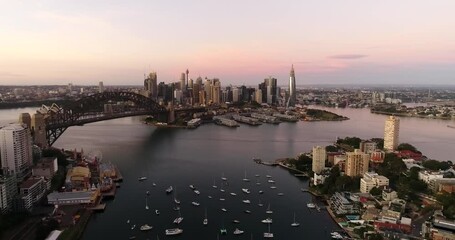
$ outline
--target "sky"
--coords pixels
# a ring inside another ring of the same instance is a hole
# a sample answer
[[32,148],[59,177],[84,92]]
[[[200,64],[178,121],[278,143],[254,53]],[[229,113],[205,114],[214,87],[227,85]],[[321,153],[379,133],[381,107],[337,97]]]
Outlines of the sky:
[[50,1],[0,0],[0,85],[68,84],[95,85],[101,80],[106,85],[139,85],[143,84],[144,72],[157,71],[158,81],[170,82],[177,81],[181,73],[189,69],[189,77],[194,79],[198,77],[219,78],[223,85],[255,85],[268,76],[277,77],[279,86],[287,83],[291,66],[295,67],[297,85],[318,84],[455,84],[455,0],[289,0],[285,1],[267,0],[231,0],[227,1],[197,0],[190,1],[146,0],[127,1],[105,0]]

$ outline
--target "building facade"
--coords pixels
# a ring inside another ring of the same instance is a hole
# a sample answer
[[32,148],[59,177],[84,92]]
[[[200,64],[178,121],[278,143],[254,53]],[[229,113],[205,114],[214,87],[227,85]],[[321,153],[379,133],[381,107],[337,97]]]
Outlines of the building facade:
[[346,175],[351,177],[360,176],[367,172],[369,167],[370,155],[362,152],[360,149],[355,149],[354,152],[347,152],[346,155],[347,157],[345,167],[345,173]]
[[385,120],[384,139],[384,149],[388,151],[393,151],[397,149],[399,138],[399,130],[400,120],[394,116],[389,116],[389,118]]
[[32,154],[32,150],[31,135],[29,129],[25,125],[17,124],[11,124],[0,129],[0,153],[1,161],[0,168],[4,169],[5,168],[14,173],[19,181],[21,181],[28,175],[30,175],[32,161],[33,159]]
[[312,159],[312,171],[316,173],[321,173],[324,169],[325,168],[326,152],[325,148],[320,146],[315,146],[314,148],[313,146],[312,154],[313,158]]
[[289,97],[288,106],[290,107],[294,107],[296,103],[296,89],[295,76],[295,72],[293,66],[294,65],[292,65],[290,73],[289,86]]
[[389,185],[389,179],[386,177],[379,175],[376,173],[366,172],[368,173],[364,173],[363,177],[361,178],[360,185],[360,192],[365,193],[369,193],[372,188],[376,187],[380,188],[381,187],[388,187]]

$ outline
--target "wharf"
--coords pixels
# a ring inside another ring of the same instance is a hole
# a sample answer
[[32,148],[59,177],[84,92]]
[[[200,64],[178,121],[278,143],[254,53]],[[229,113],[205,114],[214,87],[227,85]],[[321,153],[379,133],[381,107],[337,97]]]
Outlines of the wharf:
[[123,181],[123,177],[121,173],[117,167],[115,165],[116,178],[112,180],[115,182],[121,182]]
[[253,161],[258,164],[261,164],[269,166],[276,166],[279,164],[275,162],[270,162],[262,161],[262,160],[257,158],[253,158]]
[[290,167],[286,165],[281,162],[277,163],[279,166],[287,169],[293,171],[300,173],[299,176],[309,177],[307,173],[304,172],[294,168]]
[[103,199],[106,198],[111,198],[115,197],[117,187],[115,186],[117,185],[113,185],[113,187],[109,190],[111,191],[106,192],[102,192],[101,195]]
[[100,203],[96,205],[96,206],[88,208],[89,210],[98,211],[104,211],[106,207],[106,204],[104,203]]

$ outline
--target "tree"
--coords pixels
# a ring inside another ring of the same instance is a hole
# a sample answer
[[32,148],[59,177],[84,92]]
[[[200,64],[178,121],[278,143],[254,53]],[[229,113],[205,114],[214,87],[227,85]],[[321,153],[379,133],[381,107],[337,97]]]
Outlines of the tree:
[[378,150],[379,149],[383,149],[384,147],[384,139],[382,138],[372,138],[371,141],[376,142]]
[[409,150],[415,152],[419,152],[414,146],[408,143],[402,143],[398,145],[397,148],[398,151],[407,150]]
[[388,178],[390,182],[390,185],[395,186],[395,185],[398,181],[399,177],[400,176],[402,172],[406,171],[406,166],[402,160],[402,159],[398,157],[393,153],[387,153],[385,156],[384,162],[380,165],[379,166],[377,170],[378,174],[382,175]]
[[440,161],[434,160],[427,160],[422,163],[422,166],[428,169],[436,171],[437,170],[446,170],[450,168],[451,167],[449,162]]
[[338,152],[338,148],[337,147],[332,145],[329,145],[325,147],[327,153],[328,152]]
[[382,240],[384,239],[382,235],[378,233],[373,233],[375,234],[372,234],[368,236],[368,240]]
[[382,195],[382,189],[375,187],[373,187],[370,191],[369,193],[374,196],[378,196]]
[[361,146],[360,145],[361,139],[357,137],[346,137],[343,139],[339,139],[337,140],[337,144],[345,144],[357,149]]

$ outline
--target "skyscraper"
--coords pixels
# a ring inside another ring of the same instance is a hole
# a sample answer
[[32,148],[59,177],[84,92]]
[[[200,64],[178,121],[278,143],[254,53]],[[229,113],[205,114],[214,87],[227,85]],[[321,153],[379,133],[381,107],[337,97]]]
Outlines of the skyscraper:
[[313,157],[312,162],[312,171],[319,174],[325,167],[326,153],[326,151],[324,147],[318,146],[314,146],[312,152]]
[[5,168],[13,172],[16,176],[19,181],[22,181],[26,175],[28,175],[32,161],[32,152],[31,135],[29,129],[25,125],[17,124],[10,124],[0,129],[0,148],[1,164],[0,168],[5,169]]
[[294,107],[296,102],[296,89],[295,78],[295,74],[294,70],[293,65],[292,65],[290,73],[289,88],[289,97],[288,106],[290,107]]
[[367,172],[369,167],[370,155],[366,153],[364,153],[359,149],[355,149],[354,152],[347,152],[346,154],[347,158],[345,168],[345,174],[348,176],[352,177],[356,176],[360,176]]
[[100,81],[99,84],[99,90],[98,88],[99,92],[99,93],[103,93],[104,91],[104,86],[102,81]]
[[400,120],[394,116],[389,116],[389,118],[385,120],[384,139],[384,149],[388,151],[393,151],[397,148],[398,144],[399,132],[399,126]]
[[148,76],[144,81],[144,87],[147,96],[152,98],[155,99],[158,95],[157,77],[157,73],[155,72],[150,72]]
[[182,91],[182,92],[186,91],[186,75],[185,73],[181,73],[180,82],[180,88]]

